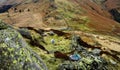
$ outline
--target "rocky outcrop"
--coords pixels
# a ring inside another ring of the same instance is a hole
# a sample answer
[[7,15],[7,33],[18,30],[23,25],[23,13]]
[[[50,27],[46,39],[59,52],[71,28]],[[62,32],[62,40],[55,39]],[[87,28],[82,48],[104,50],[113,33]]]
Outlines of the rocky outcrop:
[[8,9],[9,9],[13,6],[11,5],[5,5],[0,8],[0,13],[2,13],[8,11]]
[[40,69],[45,70],[47,70],[47,68],[43,61],[42,60],[36,53],[31,50],[31,49],[23,39],[21,35],[14,29],[10,26],[5,24],[2,22],[0,24],[0,53],[1,51],[0,56],[0,69],[3,70],[42,70]]
[[[71,45],[71,49],[75,51],[74,53],[78,52],[77,53],[77,56],[78,54],[81,58],[80,59],[75,61],[71,60],[69,59],[71,58],[66,58],[70,60],[71,61],[66,61],[59,65],[58,70],[65,70],[63,69],[72,70],[106,70],[110,68],[106,66],[108,66],[108,65],[106,61],[106,60],[103,59],[100,55],[101,50],[99,49],[95,49],[91,52],[89,52],[85,47],[87,46],[80,43],[83,43],[79,41],[81,39],[77,36],[73,36]],[[60,54],[62,55],[61,57],[61,59],[63,55],[64,57],[66,55],[64,54]],[[60,57],[60,55],[58,56]]]
[[116,9],[112,9],[108,12],[112,13],[110,14],[113,15],[113,19],[118,22],[120,23],[120,12]]

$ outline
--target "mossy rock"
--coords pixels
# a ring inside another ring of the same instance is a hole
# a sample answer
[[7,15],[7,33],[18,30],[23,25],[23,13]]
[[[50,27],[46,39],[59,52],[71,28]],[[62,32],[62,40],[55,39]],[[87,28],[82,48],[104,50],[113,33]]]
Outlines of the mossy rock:
[[[23,40],[22,36],[15,30],[11,28],[7,25],[3,23],[0,23],[0,70],[47,70],[47,68],[45,64],[44,64],[42,60],[37,54],[32,51],[30,47],[28,47],[27,43]],[[2,28],[1,24],[5,25],[4,26],[4,28]]]

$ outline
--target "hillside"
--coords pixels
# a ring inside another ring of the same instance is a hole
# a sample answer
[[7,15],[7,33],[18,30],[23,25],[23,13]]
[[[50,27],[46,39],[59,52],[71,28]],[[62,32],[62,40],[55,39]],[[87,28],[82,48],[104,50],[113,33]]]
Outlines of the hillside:
[[[52,27],[56,26],[60,28],[65,28],[69,27],[73,29],[75,28],[77,30],[81,30],[97,32],[106,33],[114,33],[119,35],[119,31],[120,27],[119,23],[113,20],[112,17],[113,17],[109,12],[109,10],[103,8],[102,2],[98,2],[86,0],[69,0],[64,1],[60,0],[56,0],[52,2],[48,0],[41,0],[35,3],[34,2],[24,3],[24,2],[19,5],[16,6],[9,9],[9,13],[7,13],[7,12],[0,15],[0,18],[4,20],[5,22],[16,26],[23,27],[29,27],[29,26],[41,28],[42,27],[46,27],[50,28],[50,26]],[[105,3],[109,9],[113,9],[114,8],[110,8],[109,4],[109,0],[106,2]],[[115,5],[115,8],[117,8],[119,7]],[[101,5],[99,4],[102,3]],[[25,21],[24,19],[25,17]],[[114,4],[113,5],[114,7]]]
[[[0,23],[5,23],[9,25],[15,30],[20,33],[28,45],[29,48],[33,48],[31,49],[38,54],[43,60],[44,64],[47,66],[48,70],[97,70],[119,70],[120,68],[120,0],[14,0],[1,0],[0,3]],[[4,30],[5,25],[2,28],[2,24],[0,24],[0,29]],[[73,59],[74,54],[78,56],[77,59]],[[2,43],[1,41],[0,39],[0,43]]]

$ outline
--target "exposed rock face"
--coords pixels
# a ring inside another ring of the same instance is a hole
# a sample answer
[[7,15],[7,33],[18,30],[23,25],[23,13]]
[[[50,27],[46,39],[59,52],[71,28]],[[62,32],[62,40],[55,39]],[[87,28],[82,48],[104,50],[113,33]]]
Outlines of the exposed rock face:
[[17,1],[11,0],[0,0],[0,13],[6,12],[6,11],[14,5],[21,3],[23,0],[15,0]]
[[112,9],[111,11],[110,9],[110,13],[113,15],[113,19],[118,22],[120,23],[120,12],[116,9]]
[[8,11],[8,9],[9,9],[13,6],[11,5],[5,5],[0,8],[0,13],[2,13]]
[[2,21],[0,24],[0,53],[1,51],[0,56],[0,69],[3,70],[42,70],[40,69],[44,70],[48,70],[47,69],[46,65],[45,65],[40,57],[30,49],[26,43],[23,39],[21,35],[15,30],[9,26],[5,24]]

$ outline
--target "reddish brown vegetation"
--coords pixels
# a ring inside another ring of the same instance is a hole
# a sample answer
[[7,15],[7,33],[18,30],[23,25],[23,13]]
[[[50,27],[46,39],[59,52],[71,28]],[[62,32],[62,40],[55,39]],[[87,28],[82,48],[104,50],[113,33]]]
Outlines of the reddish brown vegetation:
[[[87,16],[90,20],[90,22],[86,25],[90,28],[94,29],[94,31],[101,32],[111,33],[115,31],[114,30],[117,32],[119,32],[119,28],[115,26],[119,26],[117,22],[112,19],[113,18],[111,14],[108,11],[108,9],[118,8],[119,6],[120,1],[118,0],[106,0],[108,1],[103,4],[106,6],[106,9],[94,2],[92,2],[89,0],[69,0],[70,2],[75,4],[75,5],[80,7],[81,8],[86,12],[84,13],[79,15],[79,16],[83,15],[81,16]],[[48,26],[43,22],[44,20],[42,19],[46,17],[45,16],[49,13],[51,12],[47,9],[50,9],[50,2],[47,0],[41,0],[40,2],[36,3],[31,3],[20,5],[17,6],[10,9],[9,11],[10,15],[9,14],[10,18],[9,17],[3,18],[6,23],[10,23],[10,24],[14,23],[13,25],[20,27],[29,27],[42,28],[42,27],[46,28]],[[8,16],[7,14],[6,16]],[[12,22],[11,20],[12,18]]]
[[84,0],[83,3],[82,3],[77,0],[75,0],[77,4],[79,4],[83,9],[87,11],[87,15],[85,12],[86,16],[89,16],[91,20],[91,21],[88,25],[89,27],[97,29],[95,30],[98,31],[112,31],[113,26],[116,25],[117,21],[116,23],[115,21],[110,19],[111,17],[111,15],[109,14],[110,13],[105,10],[103,10],[101,9],[103,8],[98,5],[87,0]]
[[106,4],[106,8],[109,10],[113,9],[120,8],[120,0],[107,0],[105,4]]
[[65,54],[58,51],[56,51],[55,53],[54,51],[54,56],[57,58],[66,59],[64,60],[69,60],[69,56],[68,56]]

